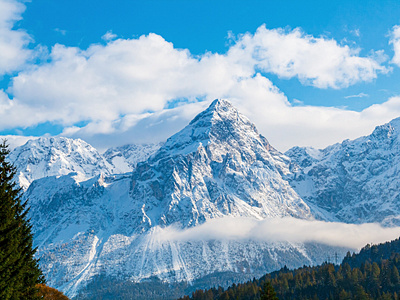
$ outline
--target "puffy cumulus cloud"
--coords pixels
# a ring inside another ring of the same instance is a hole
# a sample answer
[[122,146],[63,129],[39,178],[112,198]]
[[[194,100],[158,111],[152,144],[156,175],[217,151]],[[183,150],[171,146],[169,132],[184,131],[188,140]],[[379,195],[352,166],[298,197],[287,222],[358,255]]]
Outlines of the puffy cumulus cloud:
[[32,55],[32,51],[25,47],[30,43],[31,39],[29,35],[25,31],[13,29],[15,22],[21,19],[21,15],[25,9],[25,7],[21,2],[14,0],[0,0],[0,76],[20,69],[24,64]]
[[5,111],[12,107],[13,103],[9,98],[7,94],[3,91],[5,90],[0,90],[0,111]]
[[390,39],[389,42],[392,46],[393,44],[394,55],[391,61],[393,63],[399,66],[400,66],[400,26],[396,25],[397,26],[394,26],[390,35]]
[[374,223],[358,224],[352,224],[296,219],[291,217],[257,220],[243,217],[239,218],[226,217],[224,218],[210,220],[203,224],[189,229],[181,230],[176,227],[172,226],[155,230],[152,237],[162,242],[164,241],[227,240],[254,240],[264,242],[281,242],[304,243],[315,242],[333,246],[346,247],[354,249],[359,249],[369,243],[380,243],[398,238],[400,234],[400,227],[386,228]]
[[238,41],[229,51],[229,55],[234,57],[258,68],[264,72],[273,73],[284,78],[288,78],[297,77],[304,84],[311,85],[320,88],[340,88],[347,87],[361,81],[369,81],[377,77],[377,72],[381,72],[385,73],[390,70],[381,65],[386,58],[382,51],[375,52],[370,57],[359,57],[360,49],[353,49],[346,45],[342,46],[332,39],[328,39],[321,37],[316,38],[312,36],[304,34],[300,29],[295,29],[291,31],[286,31],[282,29],[275,29],[269,30],[264,26],[259,27],[254,35],[248,33],[239,37]]
[[71,137],[81,137],[96,146],[103,147],[106,139],[109,146],[135,142],[148,142],[162,140],[179,130],[215,98],[225,98],[230,100],[259,127],[260,131],[281,151],[295,145],[322,147],[346,138],[354,138],[372,131],[373,127],[399,115],[398,98],[394,98],[380,105],[376,105],[361,112],[326,107],[292,106],[282,92],[266,77],[268,72],[287,77],[297,76],[302,80],[320,87],[336,87],[374,78],[378,71],[386,71],[373,57],[358,57],[358,50],[353,50],[346,46],[340,46],[335,41],[310,37],[297,30],[286,32],[282,30],[268,30],[262,25],[254,35],[246,34],[240,37],[224,55],[209,53],[195,57],[186,49],[178,49],[158,35],[152,34],[134,39],[122,39],[110,40],[104,45],[92,45],[86,50],[56,44],[51,50],[48,62],[30,67],[14,78],[10,92],[13,96],[12,100],[5,98],[0,102],[6,109],[0,111],[0,129],[32,126],[45,122],[53,122],[65,126],[64,134]]
[[31,115],[31,124],[47,121],[55,121],[68,125],[84,120],[95,121],[113,121],[124,115],[161,111],[174,99],[195,99],[199,97],[223,97],[227,91],[238,82],[239,78],[252,76],[252,69],[231,62],[226,56],[215,54],[207,54],[200,58],[193,58],[187,50],[175,49],[172,44],[155,34],[139,37],[139,39],[110,41],[106,46],[94,45],[85,50],[55,44],[51,52],[51,62],[23,72],[13,79],[12,91],[16,105],[20,110],[40,108],[48,114]]

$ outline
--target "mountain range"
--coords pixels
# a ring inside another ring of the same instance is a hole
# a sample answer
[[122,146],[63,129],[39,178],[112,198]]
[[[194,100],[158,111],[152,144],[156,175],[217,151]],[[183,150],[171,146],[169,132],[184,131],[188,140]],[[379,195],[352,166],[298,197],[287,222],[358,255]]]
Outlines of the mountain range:
[[400,120],[396,119],[387,124],[377,127],[371,135],[352,141],[348,140],[321,150],[297,147],[291,149],[284,154],[273,148],[252,123],[226,100],[215,100],[207,109],[199,114],[182,130],[169,138],[165,143],[142,145],[129,144],[100,153],[84,141],[58,137],[31,140],[10,152],[9,159],[17,168],[17,179],[25,191],[24,198],[29,199],[30,213],[40,263],[49,284],[74,297],[96,276],[101,275],[138,282],[157,278],[167,282],[185,281],[191,283],[212,273],[231,272],[241,275],[243,280],[278,269],[284,265],[291,267],[320,263],[326,259],[326,253],[336,251],[344,255],[346,249],[336,248],[320,243],[269,242],[258,240],[215,239],[193,236],[167,239],[169,232],[185,233],[224,218],[245,218],[257,220],[288,217],[305,220],[338,221],[348,223],[378,222],[386,226],[399,225],[399,140]]

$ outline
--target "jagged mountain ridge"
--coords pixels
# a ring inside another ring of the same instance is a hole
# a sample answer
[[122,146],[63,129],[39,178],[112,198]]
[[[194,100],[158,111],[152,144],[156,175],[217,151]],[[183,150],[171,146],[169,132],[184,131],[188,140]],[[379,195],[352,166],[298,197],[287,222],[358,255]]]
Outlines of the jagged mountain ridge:
[[330,216],[330,219],[350,223],[378,222],[388,225],[400,225],[400,179],[400,117],[386,124],[376,127],[371,135],[352,140],[347,140],[320,150],[308,148],[295,147],[284,153],[292,159],[291,170],[293,174],[289,179],[292,186],[296,191],[309,205],[318,207],[321,215]]
[[25,144],[16,148],[9,154],[8,159],[13,163],[17,170],[18,181],[21,186],[26,190],[33,181],[44,177],[66,175],[71,172],[75,172],[84,180],[102,173],[107,174],[111,174],[112,170],[112,166],[99,154],[97,150],[87,143],[79,139],[71,139],[62,137],[50,138],[43,137],[34,140],[30,140]]

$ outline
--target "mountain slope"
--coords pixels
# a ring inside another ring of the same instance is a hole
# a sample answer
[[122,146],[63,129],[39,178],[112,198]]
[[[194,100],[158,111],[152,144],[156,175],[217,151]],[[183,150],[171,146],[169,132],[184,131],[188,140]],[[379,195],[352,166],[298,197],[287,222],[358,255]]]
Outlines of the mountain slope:
[[241,280],[246,280],[264,273],[278,269],[284,265],[291,267],[319,263],[326,259],[326,254],[338,251],[344,255],[345,249],[333,250],[330,246],[284,242],[265,242],[254,240],[210,239],[205,236],[201,238],[196,237],[185,239],[168,239],[169,231],[175,229],[174,224],[170,227],[154,226],[141,233],[136,226],[143,216],[133,216],[130,212],[136,201],[130,197],[131,174],[107,177],[99,176],[84,182],[76,182],[72,173],[61,177],[48,177],[34,181],[26,193],[26,197],[30,199],[31,207],[30,215],[35,231],[35,244],[38,248],[40,263],[49,285],[56,287],[72,298],[95,277],[99,275],[118,279],[139,282],[153,278],[158,278],[162,281],[169,282],[185,281],[190,283],[209,274],[221,272],[233,272],[240,275]]
[[319,150],[295,147],[284,153],[292,159],[291,171],[295,174],[291,177],[288,177],[292,186],[303,199],[313,207],[318,207],[321,215],[330,216],[332,220],[338,220],[349,223],[380,222],[387,225],[400,225],[400,137],[400,118],[376,128],[371,135],[359,138],[353,141],[347,140],[341,143],[330,146],[323,150]]

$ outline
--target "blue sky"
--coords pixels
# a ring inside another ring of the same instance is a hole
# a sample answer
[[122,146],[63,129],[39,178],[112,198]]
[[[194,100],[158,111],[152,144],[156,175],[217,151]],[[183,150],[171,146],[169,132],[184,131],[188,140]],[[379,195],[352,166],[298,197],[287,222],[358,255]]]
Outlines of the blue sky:
[[259,129],[278,149],[283,151],[294,145],[322,147],[341,140],[367,134],[376,126],[400,116],[400,70],[400,32],[396,26],[400,25],[400,4],[396,1],[182,1],[118,1],[34,0],[27,2],[12,0],[0,0],[0,134],[21,136],[62,135],[84,139],[101,149],[114,145],[158,141],[166,138],[181,128],[213,99],[222,97],[228,99],[253,121]]

